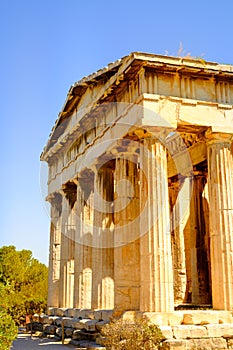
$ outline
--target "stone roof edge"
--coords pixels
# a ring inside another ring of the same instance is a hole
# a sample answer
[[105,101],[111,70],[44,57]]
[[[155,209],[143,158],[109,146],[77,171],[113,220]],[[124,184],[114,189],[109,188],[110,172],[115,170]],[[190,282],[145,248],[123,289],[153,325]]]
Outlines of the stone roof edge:
[[219,71],[233,73],[233,65],[227,64],[220,64],[216,62],[207,61],[203,58],[170,56],[154,54],[142,52],[133,52],[128,55],[121,58],[113,62],[93,73],[89,75],[84,77],[78,81],[73,84],[70,89],[71,91],[75,87],[82,84],[87,83],[108,71],[122,64],[125,59],[131,57],[135,59],[146,61],[147,60],[160,63],[168,63],[176,65],[184,65],[190,67],[203,68],[203,65],[207,70],[211,69],[215,71]]
[[[96,78],[113,69],[118,67],[123,64],[126,59],[132,58],[133,60],[136,59],[143,61],[148,61],[157,63],[170,64],[178,66],[183,66],[197,68],[201,68],[207,70],[212,70],[218,72],[233,73],[233,65],[227,64],[221,64],[214,62],[207,61],[201,58],[184,57],[161,55],[142,52],[137,52],[135,51],[126,56],[123,57],[115,61],[110,63],[106,66],[89,75],[84,77],[72,85],[71,86],[68,92],[67,97],[60,112],[59,111],[57,122],[60,116],[64,111],[69,100],[69,96],[71,95],[74,88],[78,86],[85,85],[96,79]],[[57,123],[55,123],[55,128]]]
[[127,68],[130,63],[134,60],[133,55],[133,53],[130,54],[119,59],[111,63],[110,63],[105,67],[93,73],[88,76],[84,77],[83,78],[72,85],[69,90],[65,101],[63,105],[62,109],[59,113],[54,125],[49,135],[48,141],[47,142],[41,154],[40,159],[45,161],[44,157],[47,150],[47,146],[49,145],[49,142],[61,119],[62,115],[64,112],[71,95],[72,95],[73,90],[75,87],[85,85],[92,81],[98,77],[111,70],[120,66],[124,63],[126,63],[126,65],[125,69]]
[[148,53],[138,52],[133,52],[132,54],[134,55],[135,59],[147,60],[149,61],[158,62],[177,65],[182,66],[201,68],[205,68],[205,69],[209,70],[219,71],[227,73],[233,73],[233,65],[231,64],[221,64],[216,62],[208,61],[201,57],[183,56],[185,57],[175,56],[161,55]]
[[123,71],[135,60],[136,60],[160,64],[168,64],[179,67],[196,68],[205,69],[203,70],[212,71],[214,75],[218,72],[222,72],[226,73],[233,74],[233,65],[227,64],[220,64],[216,62],[212,62],[206,61],[202,58],[182,57],[171,56],[154,54],[142,52],[135,51],[130,53],[130,54],[110,63],[106,66],[89,75],[84,77],[72,85],[69,90],[66,99],[60,112],[59,113],[54,125],[49,136],[48,141],[45,146],[41,155],[41,160],[43,160],[43,156],[47,148],[49,141],[61,119],[62,115],[65,111],[67,105],[74,88],[87,85],[97,78],[109,71],[115,68],[119,68],[121,66],[125,64]]

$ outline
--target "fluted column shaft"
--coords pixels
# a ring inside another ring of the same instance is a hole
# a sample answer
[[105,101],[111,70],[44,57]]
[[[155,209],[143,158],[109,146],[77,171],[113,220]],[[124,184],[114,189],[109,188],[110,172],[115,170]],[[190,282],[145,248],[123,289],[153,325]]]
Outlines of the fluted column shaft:
[[75,277],[74,306],[77,308],[91,309],[92,285],[92,248],[94,207],[93,176],[92,172],[87,173],[81,174],[76,182],[77,186],[77,202],[76,213],[77,217],[76,224],[75,249],[75,266],[74,273]]
[[190,207],[191,205],[190,220],[190,248],[191,270],[192,292],[191,300],[193,304],[211,304],[211,289],[209,283],[209,248],[208,213],[205,195],[206,175],[201,171],[194,171],[193,184],[193,192]]
[[78,181],[75,181],[77,186],[77,194],[76,217],[76,226],[75,241],[74,264],[74,307],[77,308],[82,308],[83,304],[82,292],[83,290],[82,282],[83,262],[84,247],[82,238],[83,226],[83,213],[84,201],[82,193],[82,190]]
[[174,301],[177,305],[185,302],[185,297],[187,280],[186,263],[185,248],[184,229],[188,219],[189,215],[189,205],[191,185],[191,179],[187,177],[178,180],[178,181],[170,183],[169,189],[171,208],[171,241],[173,261],[174,294]]
[[83,237],[84,241],[83,254],[83,259],[82,266],[83,264],[82,281],[82,303],[81,307],[84,308],[91,309],[92,287],[92,252],[93,222],[93,216],[94,212],[93,207],[94,195],[93,190],[89,196],[87,204],[85,204],[84,209],[84,214]]
[[[141,233],[142,235],[140,243],[141,275],[141,286],[140,311],[163,312],[174,311],[173,279],[172,264],[169,209],[166,148],[159,141],[152,139],[144,139],[140,149],[141,180],[141,202],[142,206],[140,214],[141,216]],[[142,210],[146,210],[146,215],[142,216]]]
[[59,307],[59,300],[60,266],[61,240],[61,220],[62,202],[62,198],[59,193],[55,193],[50,196],[49,200],[51,204],[51,214],[50,237],[50,242],[49,265],[49,272],[48,295],[48,301],[47,303],[49,307]]
[[111,213],[111,206],[113,199],[113,177],[112,170],[107,168],[102,168],[96,174],[94,192],[94,218],[93,237],[92,260],[92,309],[112,309],[114,306],[114,286],[113,277],[114,270],[113,261],[114,257],[113,250],[113,213]]
[[122,155],[121,158],[116,158],[115,181],[115,206],[114,215],[115,229],[114,242],[115,246],[114,251],[114,270],[115,292],[115,311],[119,313],[124,310],[139,310],[140,290],[140,265],[139,258],[140,250],[139,245],[140,227],[136,223],[140,208],[139,203],[139,192],[137,159],[130,160],[130,154],[128,159]]
[[112,204],[114,199],[114,182],[113,173],[112,169],[106,168],[103,174],[103,197],[108,205],[108,209],[106,213],[103,208],[105,215],[102,226],[103,247],[102,250],[102,259],[103,263],[102,268],[102,284],[101,307],[103,309],[114,309],[114,231],[113,212],[109,209],[109,205],[112,210]]
[[102,243],[102,225],[104,218],[103,207],[102,202],[103,204],[103,185],[104,187],[103,178],[103,171],[100,171],[95,174],[94,191],[94,205],[95,209],[94,214],[93,237],[92,260],[92,267],[93,271],[92,278],[92,309],[101,309],[102,287],[102,276],[103,268]]
[[68,237],[66,233],[69,213],[69,204],[63,192],[62,197],[62,209],[61,230],[61,250],[60,271],[60,279],[59,302],[59,307],[67,307],[67,297],[66,299],[68,286],[67,285],[67,271],[68,249]]
[[76,186],[73,182],[70,182],[63,186],[62,194],[63,193],[62,225],[61,256],[61,266],[60,273],[62,284],[60,296],[60,307],[73,307],[74,295],[74,254],[75,242],[76,220],[77,191]]
[[211,265],[212,288],[213,309],[232,310],[233,304],[233,166],[232,143],[232,135],[226,134],[211,134],[207,133],[208,177],[209,201],[210,229],[210,243]]

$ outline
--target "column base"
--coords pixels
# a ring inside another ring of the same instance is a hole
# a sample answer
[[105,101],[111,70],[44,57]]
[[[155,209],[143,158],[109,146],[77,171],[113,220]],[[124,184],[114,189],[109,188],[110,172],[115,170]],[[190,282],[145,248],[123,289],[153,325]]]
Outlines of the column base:
[[110,321],[115,318],[121,318],[125,320],[129,320],[133,321],[135,319],[145,317],[150,321],[155,324],[159,326],[195,325],[220,324],[233,323],[233,317],[231,311],[217,310],[181,310],[170,312],[143,312],[132,310],[124,311],[120,313],[114,310],[102,310],[80,309],[74,309],[56,308],[48,307],[48,316],[68,317],[72,318],[81,319],[88,319],[97,320]]
[[129,311],[125,311],[122,316],[123,319],[128,320],[132,320],[136,318],[146,317],[151,322],[157,325],[162,326],[190,325],[199,325],[214,324],[233,323],[233,319],[232,312],[230,311],[206,310],[178,310],[180,311],[168,312],[151,312]]

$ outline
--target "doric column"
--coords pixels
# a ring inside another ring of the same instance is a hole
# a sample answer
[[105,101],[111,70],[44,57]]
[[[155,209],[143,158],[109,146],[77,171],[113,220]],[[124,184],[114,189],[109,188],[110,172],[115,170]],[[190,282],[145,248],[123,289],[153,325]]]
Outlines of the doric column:
[[171,241],[173,261],[173,268],[174,290],[174,303],[177,305],[184,303],[185,299],[187,283],[186,260],[185,251],[186,249],[185,244],[184,231],[189,215],[190,194],[191,188],[191,179],[188,177],[179,177],[174,179],[170,179],[169,184],[170,207],[171,211]]
[[102,309],[114,309],[114,225],[113,218],[112,205],[114,198],[114,186],[113,169],[109,168],[104,169],[103,178],[103,198],[107,205],[107,213],[104,209],[105,215],[104,219],[102,223],[102,238],[103,242],[102,253],[102,262],[103,260],[102,269],[102,290],[101,303],[100,305]]
[[114,185],[113,180],[113,170],[107,167],[103,167],[96,173],[94,191],[94,214],[93,237],[92,260],[92,309],[112,309],[114,306],[114,270],[113,227],[113,216],[112,209]]
[[75,215],[77,193],[76,186],[73,182],[70,182],[63,186],[62,194],[63,192],[62,219],[62,224],[61,247],[61,261],[60,276],[61,280],[60,301],[60,307],[73,307],[74,293],[74,255],[76,223],[76,213]]
[[206,132],[207,142],[208,172],[209,205],[210,233],[210,248],[211,264],[212,286],[212,300],[214,309],[225,310],[232,310],[233,304],[233,165],[232,142],[232,135],[228,134],[212,133]]
[[170,228],[168,189],[167,166],[167,159],[166,148],[157,139],[144,139],[141,144],[140,155],[141,177],[140,181],[141,185],[141,223],[140,228],[142,237],[140,241],[141,277],[141,286],[140,311],[161,312],[174,311],[173,279]]
[[77,187],[77,196],[76,217],[77,215],[76,224],[75,242],[74,265],[74,308],[82,308],[84,303],[83,296],[83,282],[82,284],[83,263],[84,247],[82,235],[83,231],[83,223],[84,225],[83,216],[84,200],[81,187],[79,181],[75,180]]
[[61,224],[62,202],[62,196],[58,193],[54,193],[48,197],[48,201],[50,202],[51,206],[51,213],[50,236],[50,242],[49,265],[49,273],[48,294],[48,307],[59,307],[59,297],[60,263],[61,241]]
[[68,202],[63,191],[61,191],[62,197],[62,209],[61,230],[61,250],[60,271],[60,280],[59,301],[59,307],[66,307],[66,302],[67,282],[67,270],[68,248],[68,238],[66,235],[66,227],[68,218],[69,208]]
[[76,224],[75,243],[75,262],[74,271],[75,279],[74,286],[75,284],[74,299],[74,307],[79,308],[91,309],[92,283],[92,254],[93,220],[94,215],[93,202],[94,198],[93,185],[93,173],[88,171],[88,172],[81,174],[76,182],[77,188]]
[[123,153],[120,157],[116,159],[115,178],[115,194],[114,221],[115,225],[114,242],[114,271],[115,293],[115,311],[119,313],[124,310],[139,310],[140,296],[140,246],[139,248],[140,226],[136,224],[140,209],[139,200],[139,181],[137,159],[130,160],[130,155],[124,158]]
[[205,194],[206,180],[206,174],[202,171],[194,171],[193,184],[193,191],[190,206],[191,207],[190,212],[190,249],[191,271],[191,280],[192,290],[191,300],[193,304],[207,304],[211,303],[211,296],[209,276],[209,241],[207,200]]

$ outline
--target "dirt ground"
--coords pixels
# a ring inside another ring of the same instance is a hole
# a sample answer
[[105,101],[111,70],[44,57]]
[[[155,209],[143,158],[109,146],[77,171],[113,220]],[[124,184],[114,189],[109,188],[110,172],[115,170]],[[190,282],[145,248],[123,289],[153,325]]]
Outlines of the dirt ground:
[[62,350],[75,349],[75,347],[68,345],[64,345],[60,342],[55,341],[52,339],[34,337],[27,333],[19,332],[18,337],[13,343],[11,349],[18,350],[25,350],[29,349],[34,350],[38,349],[43,350]]

